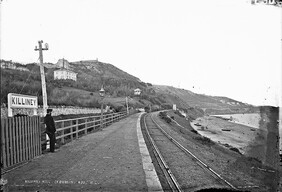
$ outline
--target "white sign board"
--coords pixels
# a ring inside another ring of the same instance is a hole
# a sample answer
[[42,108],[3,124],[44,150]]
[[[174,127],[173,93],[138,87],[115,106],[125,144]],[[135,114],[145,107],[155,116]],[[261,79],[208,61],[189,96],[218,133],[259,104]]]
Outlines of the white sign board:
[[177,110],[176,105],[177,104],[173,104],[173,110]]
[[36,116],[36,110],[38,107],[38,98],[35,96],[24,95],[12,93],[9,93],[8,96],[8,116],[11,117],[12,115],[12,109],[15,108],[24,108],[35,109],[34,115],[35,114]]

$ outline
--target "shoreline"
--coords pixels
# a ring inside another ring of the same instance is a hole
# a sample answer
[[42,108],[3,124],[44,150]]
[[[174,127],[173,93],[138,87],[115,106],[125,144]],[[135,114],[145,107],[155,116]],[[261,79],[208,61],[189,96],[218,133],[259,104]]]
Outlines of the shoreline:
[[248,147],[259,133],[260,130],[259,127],[249,126],[249,124],[245,125],[241,123],[240,124],[236,122],[224,120],[214,116],[206,116],[198,118],[190,123],[191,127],[195,130],[201,135],[206,137],[219,144],[225,147],[232,148],[237,148],[241,153],[245,155],[248,151]]
[[261,117],[259,113],[247,113],[243,114],[237,114],[219,115],[210,115],[213,117],[217,117],[222,118],[234,123],[243,125],[259,129],[259,123],[261,119]]

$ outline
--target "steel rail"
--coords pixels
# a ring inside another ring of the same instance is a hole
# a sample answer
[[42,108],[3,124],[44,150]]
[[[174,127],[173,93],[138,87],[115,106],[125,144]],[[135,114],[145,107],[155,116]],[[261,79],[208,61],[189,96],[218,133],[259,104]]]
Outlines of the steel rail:
[[151,136],[148,130],[148,128],[146,122],[146,117],[149,115],[145,115],[143,121],[144,119],[144,125],[149,141],[151,144],[153,148],[154,153],[159,164],[163,172],[170,187],[172,191],[182,192],[183,191],[180,186],[175,177],[172,173],[169,167],[165,161],[159,150]]
[[153,119],[152,114],[151,117],[152,120],[159,129],[166,135],[168,139],[172,142],[187,154],[191,155],[192,157],[208,170],[214,175],[222,181],[231,188],[235,190],[239,190],[238,189],[225,179],[219,174],[210,167],[197,157],[190,151],[187,149],[182,145],[166,132],[162,129],[160,125]]

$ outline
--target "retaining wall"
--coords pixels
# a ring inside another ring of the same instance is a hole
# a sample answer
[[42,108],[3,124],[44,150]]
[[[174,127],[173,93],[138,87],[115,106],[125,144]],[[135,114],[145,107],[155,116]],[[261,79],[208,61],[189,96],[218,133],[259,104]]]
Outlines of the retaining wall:
[[[52,116],[64,115],[73,114],[87,114],[100,113],[101,111],[101,109],[93,108],[72,107],[73,106],[50,106],[48,107],[53,109]],[[19,114],[30,115],[28,116],[33,116],[33,109],[13,109],[13,115]],[[5,107],[1,107],[1,118],[7,118],[8,116],[8,109]],[[39,116],[43,116],[43,110],[42,106],[38,106],[40,107],[37,110],[37,112]]]

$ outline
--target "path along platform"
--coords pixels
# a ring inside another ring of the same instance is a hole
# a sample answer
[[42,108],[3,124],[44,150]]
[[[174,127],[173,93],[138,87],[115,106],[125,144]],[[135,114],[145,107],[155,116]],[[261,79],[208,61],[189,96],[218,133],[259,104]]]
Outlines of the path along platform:
[[140,121],[141,113],[130,116],[105,128],[102,130],[82,137],[63,146],[54,153],[49,153],[42,155],[21,167],[2,175],[2,178],[7,179],[8,183],[5,187],[7,191],[162,191],[162,189],[143,138],[140,127]]

